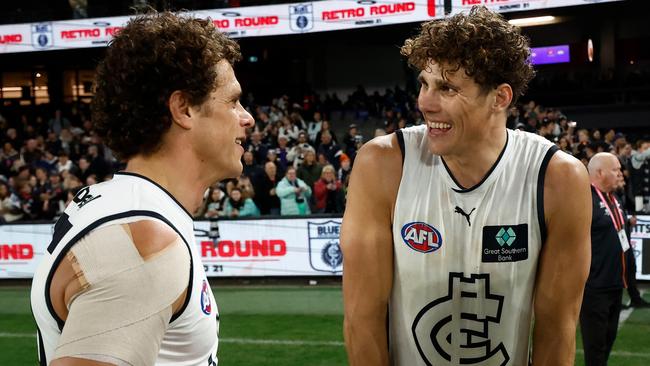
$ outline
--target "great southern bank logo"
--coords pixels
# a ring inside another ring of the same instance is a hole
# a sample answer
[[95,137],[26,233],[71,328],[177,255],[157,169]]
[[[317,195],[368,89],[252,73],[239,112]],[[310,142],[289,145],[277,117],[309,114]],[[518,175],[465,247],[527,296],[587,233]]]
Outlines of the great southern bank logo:
[[429,224],[422,222],[412,222],[404,225],[401,230],[401,235],[405,244],[414,250],[423,253],[429,253],[438,250],[443,244],[442,236],[438,230]]

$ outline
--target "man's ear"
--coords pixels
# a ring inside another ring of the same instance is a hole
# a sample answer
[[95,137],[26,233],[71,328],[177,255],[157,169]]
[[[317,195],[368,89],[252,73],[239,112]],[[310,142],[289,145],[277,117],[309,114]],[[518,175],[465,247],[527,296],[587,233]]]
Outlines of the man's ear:
[[513,93],[512,89],[510,85],[506,83],[502,83],[496,87],[496,93],[494,102],[493,107],[495,111],[507,111],[513,99]]
[[192,120],[193,112],[190,104],[186,94],[181,91],[177,90],[171,94],[168,100],[168,104],[171,116],[174,123],[178,126],[184,129],[191,129],[192,125]]

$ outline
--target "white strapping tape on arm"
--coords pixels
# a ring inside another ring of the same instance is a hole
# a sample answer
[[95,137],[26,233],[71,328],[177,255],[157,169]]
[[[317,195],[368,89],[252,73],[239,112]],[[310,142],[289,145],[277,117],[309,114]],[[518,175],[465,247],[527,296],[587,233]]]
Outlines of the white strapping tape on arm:
[[161,251],[143,260],[129,235],[122,225],[112,225],[93,231],[77,243],[71,250],[88,284],[88,288],[75,297],[71,302],[68,316],[54,358],[79,356],[85,354],[98,354],[116,358],[134,365],[148,365],[154,363],[165,331],[172,314],[171,306],[186,289],[189,281],[190,259],[187,247],[180,238]]

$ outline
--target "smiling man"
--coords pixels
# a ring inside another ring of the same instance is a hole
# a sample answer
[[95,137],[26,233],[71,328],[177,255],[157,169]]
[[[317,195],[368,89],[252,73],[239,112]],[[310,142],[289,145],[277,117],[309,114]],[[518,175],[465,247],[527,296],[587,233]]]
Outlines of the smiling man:
[[506,129],[507,110],[524,91],[534,73],[529,61],[530,52],[527,39],[499,15],[476,6],[467,14],[459,14],[447,19],[425,23],[420,34],[406,42],[401,51],[418,70],[421,86],[417,104],[427,124],[404,129],[373,140],[361,148],[353,169],[341,237],[344,259],[345,340],[351,365],[526,365],[529,361],[529,339],[534,315],[532,359],[534,365],[573,365],[575,350],[575,328],[590,261],[589,229],[591,213],[588,175],[579,161],[559,151],[541,136]]
[[253,126],[253,119],[238,101],[242,92],[231,65],[241,58],[238,44],[222,35],[210,21],[166,13],[137,16],[112,41],[97,71],[97,86],[92,118],[98,133],[112,150],[127,162],[126,171],[116,173],[113,180],[81,189],[56,223],[52,240],[34,278],[31,295],[31,304],[38,328],[39,361],[41,365],[65,366],[130,365],[217,365],[218,311],[198,253],[195,248],[192,213],[197,210],[208,187],[216,181],[240,176],[242,169],[241,159],[246,128]]

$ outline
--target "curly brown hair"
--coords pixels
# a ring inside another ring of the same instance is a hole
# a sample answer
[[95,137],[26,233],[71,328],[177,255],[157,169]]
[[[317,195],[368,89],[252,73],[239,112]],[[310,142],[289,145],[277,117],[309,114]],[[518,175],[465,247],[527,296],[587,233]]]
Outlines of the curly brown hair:
[[530,51],[528,38],[520,34],[519,28],[511,25],[500,15],[489,10],[483,6],[473,6],[468,14],[457,14],[447,19],[430,21],[423,24],[420,32],[416,37],[406,40],[401,49],[401,54],[407,57],[409,64],[420,70],[424,70],[431,60],[448,65],[451,69],[445,71],[456,71],[461,68],[485,91],[496,88],[501,83],[508,83],[513,91],[513,104],[525,91],[530,80],[534,77],[535,73],[530,62]]
[[163,134],[170,129],[172,118],[167,103],[172,93],[177,90],[183,92],[192,106],[200,106],[217,86],[216,63],[226,59],[231,65],[241,59],[239,45],[218,31],[210,19],[200,19],[164,12],[138,15],[131,20],[110,43],[104,60],[98,65],[95,81],[96,92],[92,105],[92,117],[98,134],[105,139],[107,145],[122,159],[128,159],[138,154],[148,155],[160,149]]

